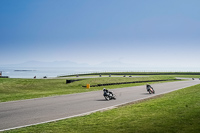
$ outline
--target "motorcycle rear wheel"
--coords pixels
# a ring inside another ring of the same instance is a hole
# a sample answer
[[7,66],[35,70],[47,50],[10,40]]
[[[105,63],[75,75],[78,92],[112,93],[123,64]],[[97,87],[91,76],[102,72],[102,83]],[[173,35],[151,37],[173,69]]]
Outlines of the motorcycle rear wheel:
[[150,89],[149,92],[150,95],[152,93]]
[[117,95],[113,94],[113,99],[116,100],[116,96]]

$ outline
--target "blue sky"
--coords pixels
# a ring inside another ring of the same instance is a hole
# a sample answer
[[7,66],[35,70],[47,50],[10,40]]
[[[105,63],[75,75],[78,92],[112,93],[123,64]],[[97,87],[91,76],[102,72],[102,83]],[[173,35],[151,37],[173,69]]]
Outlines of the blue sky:
[[186,66],[200,67],[199,59],[200,55],[199,49],[200,49],[200,0],[0,0],[0,44],[1,48],[0,57],[0,65],[7,64],[20,63],[33,60],[50,62],[53,61],[62,61],[67,60],[82,63],[95,64],[106,61],[120,61],[125,63],[138,64],[149,64],[153,66],[167,66],[188,67]]

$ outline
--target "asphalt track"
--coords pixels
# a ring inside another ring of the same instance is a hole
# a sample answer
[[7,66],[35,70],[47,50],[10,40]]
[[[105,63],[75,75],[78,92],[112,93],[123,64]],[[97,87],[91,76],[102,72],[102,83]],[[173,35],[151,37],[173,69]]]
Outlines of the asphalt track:
[[132,87],[113,89],[112,90],[117,97],[117,100],[106,101],[103,96],[103,91],[98,91],[82,93],[57,96],[43,98],[39,98],[27,100],[21,100],[17,101],[7,102],[0,103],[0,131],[8,130],[27,126],[59,120],[88,114],[94,112],[111,108],[131,102],[148,98],[180,89],[195,85],[200,83],[200,79],[181,81],[174,82],[162,83],[152,85],[156,92],[156,94],[148,94],[144,85],[142,86]]

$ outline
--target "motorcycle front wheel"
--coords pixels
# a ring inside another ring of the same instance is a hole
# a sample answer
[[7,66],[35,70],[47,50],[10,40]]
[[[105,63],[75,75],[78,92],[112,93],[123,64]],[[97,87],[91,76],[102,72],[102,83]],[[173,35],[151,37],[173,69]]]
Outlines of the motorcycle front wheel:
[[110,100],[109,96],[104,96],[106,100]]

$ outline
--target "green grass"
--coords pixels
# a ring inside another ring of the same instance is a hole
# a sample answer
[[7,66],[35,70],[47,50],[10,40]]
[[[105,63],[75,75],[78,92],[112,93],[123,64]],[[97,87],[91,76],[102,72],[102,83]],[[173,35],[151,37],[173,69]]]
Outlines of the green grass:
[[[81,74],[77,74],[80,76],[90,76],[92,75],[99,76],[99,74],[106,76],[111,75],[109,74],[114,75],[128,75],[126,76],[131,75],[184,75],[182,76],[187,75],[197,75],[200,79],[200,72],[100,72],[102,73],[97,73]],[[65,76],[60,76],[63,77],[73,77],[78,75],[67,75]]]
[[192,78],[200,78],[200,75],[173,75],[177,77]]
[[0,102],[12,101],[17,100],[27,99],[43,97],[58,95],[68,94],[85,92],[92,91],[101,90],[104,88],[103,87],[111,89],[116,88],[121,88],[125,87],[136,86],[146,84],[146,83],[129,84],[115,85],[99,87],[92,87],[89,89],[87,89],[81,86],[86,86],[86,84],[90,84],[92,85],[106,83],[126,82],[133,81],[155,80],[162,79],[174,79],[174,77],[165,75],[166,76],[161,76],[155,75],[157,76],[141,77],[134,78],[124,77],[110,77],[92,78],[88,78],[78,81],[72,83],[66,84],[66,79],[15,79],[9,78],[5,79],[5,78],[0,79]]
[[102,112],[98,112],[85,116],[68,119],[50,123],[42,124],[14,130],[6,131],[6,133],[31,133],[35,132],[40,133],[52,133],[57,132],[62,133],[102,133],[106,132],[117,133],[159,133],[163,132],[168,133],[196,133],[200,131],[200,84],[195,86],[194,86],[183,89],[163,95],[154,99],[145,100],[145,101],[135,104],[124,106],[114,109]]

